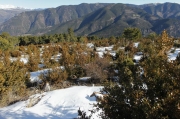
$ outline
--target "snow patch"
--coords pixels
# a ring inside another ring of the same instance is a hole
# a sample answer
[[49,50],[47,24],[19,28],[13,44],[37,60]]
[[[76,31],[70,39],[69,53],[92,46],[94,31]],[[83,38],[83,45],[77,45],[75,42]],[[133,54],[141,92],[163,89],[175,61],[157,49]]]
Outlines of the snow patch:
[[134,47],[137,48],[139,44],[139,42],[135,42],[137,43],[134,43]]
[[13,9],[18,8],[16,6],[12,5],[0,5],[0,9]]
[[180,52],[180,48],[176,48],[175,50],[175,48],[171,48],[171,49],[168,54],[168,61],[172,61],[176,60],[176,58]]
[[[1,108],[0,109],[0,119],[40,119],[44,118],[49,119],[70,119],[75,118],[79,115],[78,114],[77,112],[79,108],[84,111],[85,111],[88,116],[91,112],[87,111],[93,108],[93,103],[97,103],[95,97],[90,97],[91,94],[95,91],[99,92],[102,87],[100,86],[96,87],[78,86],[74,86],[74,87],[63,89],[56,90],[45,93],[43,95],[37,94],[31,97],[41,97],[41,100],[35,105],[31,107],[27,108],[26,106],[28,102],[29,101],[23,101],[7,107]],[[99,118],[96,114],[92,116],[95,119],[99,119]]]

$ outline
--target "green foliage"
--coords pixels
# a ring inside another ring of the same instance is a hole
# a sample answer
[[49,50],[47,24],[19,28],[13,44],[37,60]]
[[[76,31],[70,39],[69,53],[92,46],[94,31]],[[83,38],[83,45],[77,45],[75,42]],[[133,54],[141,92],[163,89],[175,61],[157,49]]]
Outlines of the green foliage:
[[112,45],[116,44],[117,41],[115,37],[113,36],[112,35],[109,39],[109,45]]
[[[130,68],[129,66],[121,66],[119,70],[120,76],[120,85],[112,84],[113,83],[107,84],[105,84],[105,88],[101,91],[104,92],[108,94],[108,96],[104,98],[104,101],[102,101],[96,105],[98,107],[104,111],[101,116],[104,119],[110,119],[133,118],[144,118],[143,115],[140,110],[141,109],[139,102],[140,101],[143,94],[144,90],[138,89],[138,85],[142,85],[142,82],[136,74],[133,70],[135,67]],[[138,101],[137,103],[136,105],[136,101]]]
[[53,68],[53,69],[48,71],[47,73],[41,74],[40,78],[41,78],[43,82],[44,82],[48,81],[50,84],[59,88],[61,86],[62,86],[63,83],[66,79],[67,81],[68,76],[67,72],[65,70],[58,68]]
[[[85,37],[84,39],[81,39],[78,41],[78,39],[74,34],[73,30],[70,27],[68,30],[68,33],[64,34],[56,34],[50,35],[34,36],[22,36],[18,37],[18,42],[19,45],[22,46],[26,46],[31,44],[35,45],[46,44],[50,43],[52,44],[60,42],[66,42],[64,41],[69,42],[79,42],[86,41]],[[17,39],[16,37],[13,38],[16,38]]]
[[6,38],[10,37],[10,34],[6,32],[3,32],[3,34],[2,32],[0,36],[3,38],[8,39]]
[[100,116],[105,119],[119,119],[123,118],[132,119],[144,119],[163,118],[178,119],[179,117],[178,103],[180,102],[179,98],[180,90],[179,83],[180,73],[178,67],[176,67],[176,64],[170,63],[163,57],[158,56],[156,57],[150,57],[146,60],[139,66],[135,65],[136,66],[129,66],[119,63],[119,77],[120,79],[118,84],[114,84],[110,83],[106,84],[101,92],[107,93],[107,96],[95,106],[103,111],[103,112]]
[[179,66],[180,62],[180,54],[179,52],[176,58],[176,61]]
[[156,53],[157,51],[159,55],[165,55],[168,50],[172,47],[174,43],[174,39],[168,36],[168,34],[166,30],[164,30],[163,32],[162,30],[161,36],[157,39],[156,40],[156,51],[157,49]]
[[33,55],[30,55],[28,61],[27,67],[30,72],[36,71],[40,68],[38,66],[39,64],[39,63]]
[[6,32],[3,32],[0,36],[1,37],[4,39],[8,40],[9,44],[12,45],[9,49],[12,47],[13,48],[17,45],[19,44],[18,38],[13,36],[10,36],[10,34]]
[[141,40],[141,41],[138,46],[138,51],[143,52],[144,56],[149,56],[156,55],[158,51],[157,49],[156,51],[156,44],[153,40],[149,39],[145,39]]
[[16,61],[7,63],[8,60],[7,60],[8,57],[6,56],[2,59],[2,62],[0,66],[0,106],[5,106],[9,104],[15,100],[18,100],[14,97],[22,97],[26,95],[26,83],[25,85],[26,77],[25,75],[27,71],[25,68],[23,63],[18,60]]
[[127,28],[125,29],[124,30],[123,34],[124,38],[125,38],[129,40],[133,40],[140,39],[142,35],[140,29],[136,28]]
[[27,50],[29,56],[28,63],[26,65],[28,69],[30,72],[35,71],[36,71],[40,68],[38,66],[40,62],[40,52],[38,48],[39,47],[33,46],[35,45],[30,45]]
[[3,50],[7,50],[12,48],[12,45],[7,39],[0,37],[0,49]]
[[149,39],[154,40],[159,36],[157,34],[153,32],[154,33],[150,33],[147,37]]
[[5,85],[4,87],[5,80],[3,76],[2,75],[1,73],[0,76],[0,95],[2,95],[2,94],[5,90]]
[[130,66],[134,65],[134,63],[132,59],[133,58],[126,58],[124,62],[124,64],[129,66],[132,65]]
[[81,67],[76,67],[73,69],[72,70],[71,74],[76,76],[77,78],[81,77],[86,76],[85,70]]
[[88,116],[85,114],[87,113],[81,110],[80,109],[79,107],[78,114],[78,119],[91,119],[91,116],[93,115]]
[[[167,58],[161,57],[153,57],[152,59],[148,59],[145,63],[144,61],[144,68],[146,75],[146,84],[148,85],[148,89],[147,93],[150,99],[151,101],[152,99],[157,97],[159,99],[156,99],[152,106],[152,108],[158,108],[157,110],[153,110],[151,111],[155,111],[151,113],[153,114],[157,114],[153,116],[175,118],[179,118],[178,112],[177,109],[177,103],[179,103],[179,90],[180,92],[179,83],[179,72],[180,74],[178,67],[176,67],[176,63],[169,63],[167,60]],[[157,105],[160,107],[155,107],[155,105]]]

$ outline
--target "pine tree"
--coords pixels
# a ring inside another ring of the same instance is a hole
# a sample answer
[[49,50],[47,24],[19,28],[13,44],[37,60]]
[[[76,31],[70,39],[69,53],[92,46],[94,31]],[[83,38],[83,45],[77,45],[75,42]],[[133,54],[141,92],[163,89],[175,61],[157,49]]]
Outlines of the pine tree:
[[50,49],[48,48],[51,46],[47,45],[44,45],[43,49],[43,53],[41,57],[42,62],[45,66],[43,67],[48,68],[52,67],[51,66],[51,60],[50,62],[52,55],[52,53]]
[[[22,97],[26,95],[26,82],[25,84],[26,79],[26,75],[25,75],[27,71],[23,63],[18,60],[10,63],[3,63],[2,67],[0,69],[0,84],[1,86],[0,91],[1,89],[0,94],[3,97],[1,98],[0,99],[0,105],[6,106],[7,105],[16,100],[18,99],[14,97]],[[2,61],[5,62],[7,61],[3,59]]]
[[179,53],[176,58],[176,61],[179,66],[180,63],[180,53]]
[[38,64],[39,66],[39,61],[40,60],[36,59],[36,57],[31,54],[30,53],[27,65],[27,67],[30,72],[36,71],[40,68],[39,67]]
[[125,39],[130,40],[135,40],[141,38],[142,35],[140,29],[136,28],[126,28],[123,32],[123,37],[124,35]]
[[106,84],[102,92],[108,95],[103,99],[106,101],[101,101],[96,106],[104,112],[100,116],[105,119],[118,119],[122,118],[133,119],[142,119],[146,118],[148,119],[159,118],[163,118],[178,119],[180,114],[178,109],[178,105],[180,101],[179,96],[180,98],[180,83],[179,81],[180,77],[180,73],[178,67],[176,67],[176,64],[170,63],[168,62],[166,57],[158,56],[154,57],[150,57],[143,62],[140,66],[134,65],[136,66],[129,65],[131,66],[121,63],[119,65],[119,77],[120,79],[118,84],[110,83]]
[[160,38],[159,37],[156,41],[156,50],[158,51],[158,55],[161,55],[159,56],[165,55],[168,50],[173,46],[174,42],[173,43],[174,39],[170,37],[169,37],[166,30],[164,30],[161,35]]

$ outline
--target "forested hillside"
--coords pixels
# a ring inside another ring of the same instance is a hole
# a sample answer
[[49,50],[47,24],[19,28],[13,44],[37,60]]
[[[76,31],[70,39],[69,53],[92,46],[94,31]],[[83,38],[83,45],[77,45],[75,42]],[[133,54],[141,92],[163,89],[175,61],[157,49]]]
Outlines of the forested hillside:
[[[1,26],[1,32],[7,32],[11,34],[12,35],[34,34],[42,34],[46,33],[51,27],[80,17],[85,15],[102,7],[106,6],[108,4],[87,4],[83,3],[85,4],[76,5],[64,6],[60,6],[56,8],[48,8],[44,10],[38,11],[35,10],[33,11],[24,12],[14,17],[3,24]],[[45,29],[45,32],[44,31]]]
[[106,37],[122,35],[123,29],[129,27],[138,27],[141,31],[144,37],[151,33],[155,32],[156,34],[160,34],[162,30],[166,29],[169,34],[174,37],[179,37],[180,30],[178,26],[179,26],[179,13],[180,5],[176,3],[149,4],[142,5],[116,4],[103,3],[93,4],[86,4],[85,3],[78,5],[60,6],[56,8],[49,8],[44,10],[38,11],[34,11],[24,12],[8,20],[1,25],[0,26],[0,32],[7,32],[14,36],[21,35],[36,35],[62,33],[66,32],[68,28],[73,28],[76,35],[85,36],[91,36],[95,35],[100,37],[104,36]]

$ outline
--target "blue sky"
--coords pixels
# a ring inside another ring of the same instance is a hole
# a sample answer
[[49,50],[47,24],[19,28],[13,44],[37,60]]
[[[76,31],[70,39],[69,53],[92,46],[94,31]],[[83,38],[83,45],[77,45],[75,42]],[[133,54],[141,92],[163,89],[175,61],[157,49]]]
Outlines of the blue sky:
[[123,3],[138,4],[155,3],[160,3],[169,2],[176,3],[180,3],[180,0],[87,0],[89,1],[85,0],[0,0],[0,5],[12,5],[20,7],[29,8],[45,8],[56,7],[62,5],[76,5],[82,3]]

